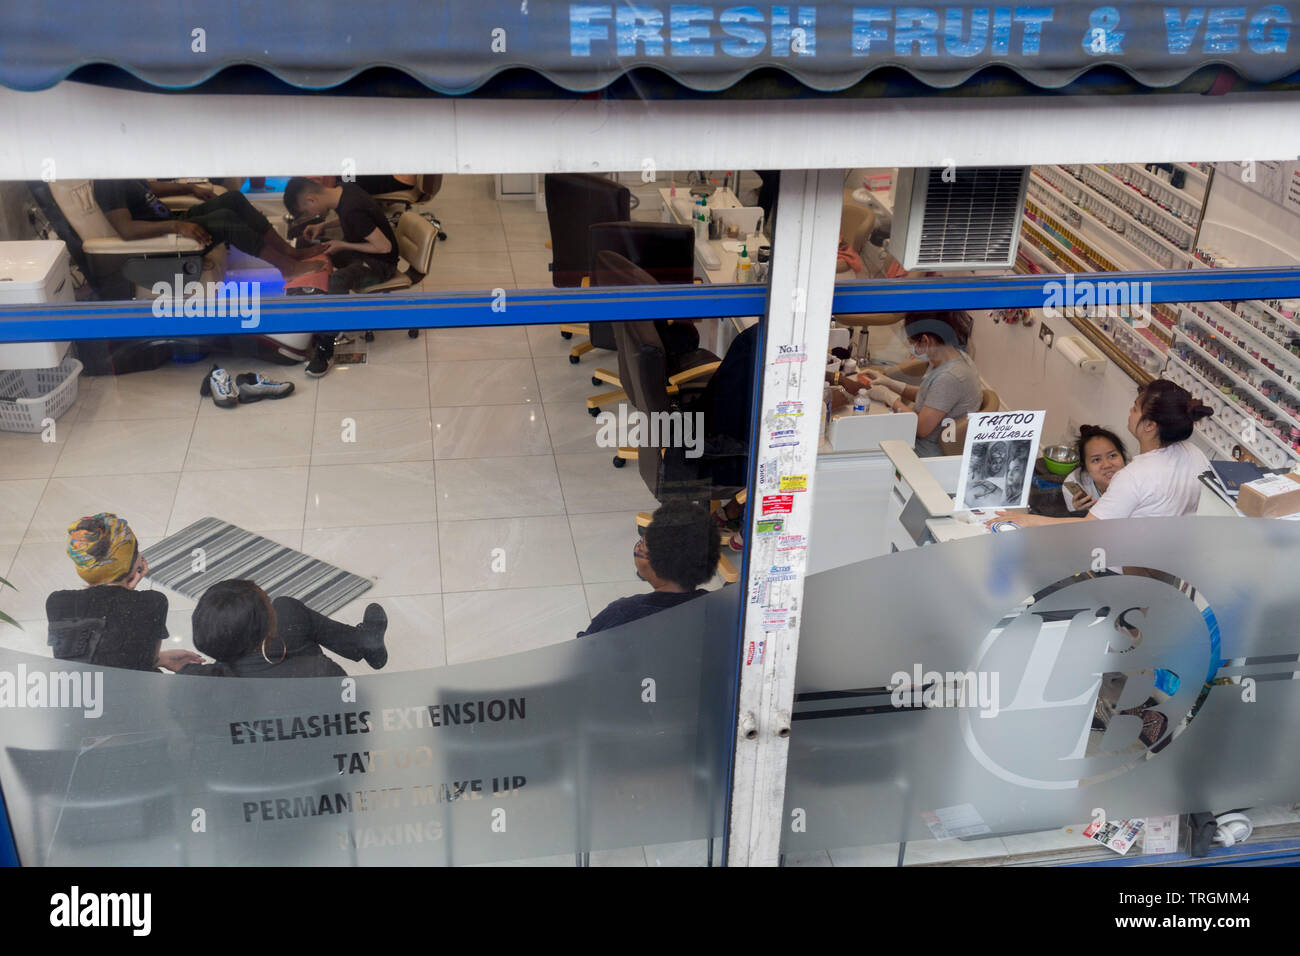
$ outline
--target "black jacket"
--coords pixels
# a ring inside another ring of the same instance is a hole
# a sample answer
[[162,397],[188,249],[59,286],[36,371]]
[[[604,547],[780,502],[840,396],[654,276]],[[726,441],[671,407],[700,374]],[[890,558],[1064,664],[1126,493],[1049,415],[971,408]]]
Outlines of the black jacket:
[[[251,677],[346,677],[346,671],[317,647],[301,650],[277,663],[268,663],[259,649],[227,664],[219,662],[201,665],[188,665],[178,673],[187,676]],[[268,650],[275,661],[280,645],[276,642],[271,640]]]
[[75,590],[56,591],[47,596],[46,611],[49,624],[48,640],[55,658],[109,667],[151,671],[161,644],[168,636],[166,624],[168,600],[161,592],[131,590],[126,588],[105,585]]

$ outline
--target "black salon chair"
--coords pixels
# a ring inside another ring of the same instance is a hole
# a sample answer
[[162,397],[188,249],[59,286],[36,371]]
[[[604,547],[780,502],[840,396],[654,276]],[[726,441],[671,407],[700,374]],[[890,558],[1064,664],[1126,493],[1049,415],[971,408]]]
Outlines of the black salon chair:
[[[589,230],[596,223],[625,222],[630,219],[631,195],[627,188],[604,177],[585,174],[547,174],[543,180],[553,262],[550,266],[553,286],[557,288],[579,287],[587,284],[592,261]],[[566,340],[577,334],[588,336],[589,341],[577,344],[570,350],[569,361],[577,365],[582,354],[595,348],[614,349],[612,334],[600,329],[593,340],[587,324],[567,323],[560,326],[561,334]]]
[[186,865],[189,844],[175,839],[177,821],[190,815],[180,798],[180,777],[169,754],[167,733],[159,732],[85,738],[77,749],[40,750],[6,747],[4,752],[15,772],[15,780],[29,801],[33,818],[23,821],[34,835],[35,865],[87,865],[129,855],[129,851],[114,848],[150,845],[159,863]]
[[[694,279],[694,231],[690,226],[652,222],[612,222],[593,224],[589,231],[591,285],[598,285],[595,278],[600,254],[605,251],[616,254],[639,268],[660,284],[691,284]],[[660,320],[655,323],[663,340],[673,373],[718,359],[713,354],[699,349],[699,337],[693,324]],[[589,414],[597,416],[602,405],[620,401],[626,397],[617,373],[605,368],[596,368],[592,374],[592,385],[609,384],[619,389],[587,397],[586,403]],[[612,323],[588,323],[590,341],[600,348],[614,349]]]
[[[677,412],[691,414],[702,409],[696,406],[708,379],[721,363],[715,361],[671,374],[668,354],[653,321],[628,321],[614,323],[620,378],[631,404],[645,415]],[[636,458],[641,476],[653,496],[661,502],[675,497],[708,504],[711,513],[732,499],[744,504],[744,486],[716,483],[713,472],[734,471],[735,460],[749,455],[744,443],[709,435],[706,422],[701,456],[688,459],[686,447],[670,444],[647,444],[637,448],[620,448],[614,464],[619,468],[627,458]],[[621,256],[607,251],[600,254],[594,278],[598,285],[656,285],[654,278]],[[719,574],[730,584],[739,579],[736,569],[724,553],[719,564]],[[640,512],[636,519],[639,526],[648,526],[652,515]],[[651,429],[651,434],[663,439],[667,429]]]

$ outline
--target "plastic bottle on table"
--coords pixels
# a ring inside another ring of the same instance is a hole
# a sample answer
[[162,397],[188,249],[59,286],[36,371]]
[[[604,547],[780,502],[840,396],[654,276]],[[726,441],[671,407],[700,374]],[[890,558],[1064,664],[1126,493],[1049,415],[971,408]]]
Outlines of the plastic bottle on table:
[[855,415],[860,414],[866,414],[869,406],[869,397],[866,389],[859,389],[855,398],[853,406],[853,412]]
[[743,245],[737,262],[734,281],[737,283],[753,283],[752,264],[747,255],[747,247]]

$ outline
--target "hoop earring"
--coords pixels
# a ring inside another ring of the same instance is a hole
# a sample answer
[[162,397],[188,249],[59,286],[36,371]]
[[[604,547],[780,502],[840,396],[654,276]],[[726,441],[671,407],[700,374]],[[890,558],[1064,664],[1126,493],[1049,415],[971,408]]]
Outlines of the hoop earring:
[[284,661],[287,655],[287,647],[282,640],[282,653],[281,658],[277,661],[271,661],[266,653],[266,644],[270,636],[268,635],[261,644],[261,652],[264,659],[269,665],[275,665]]

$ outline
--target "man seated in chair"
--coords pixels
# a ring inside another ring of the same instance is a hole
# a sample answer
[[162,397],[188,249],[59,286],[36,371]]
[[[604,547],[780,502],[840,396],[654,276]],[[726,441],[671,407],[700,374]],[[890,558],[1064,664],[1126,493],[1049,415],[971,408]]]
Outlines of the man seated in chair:
[[[343,236],[342,240],[331,240],[316,248],[326,254],[334,268],[328,283],[328,293],[343,294],[388,280],[396,274],[398,262],[396,235],[377,202],[356,183],[345,182],[329,185],[304,177],[294,177],[285,185],[284,204],[292,217],[325,216],[332,211],[337,213]],[[328,370],[333,354],[334,335],[318,334],[315,338],[315,353],[305,371],[311,377],[322,377]],[[305,227],[302,236],[309,241],[314,241],[325,227],[324,222]]]
[[[396,272],[398,263],[397,239],[391,225],[376,201],[357,183],[341,182],[333,186],[327,186],[304,177],[295,177],[285,186],[284,201],[291,216],[323,216],[336,211],[344,238],[325,242],[322,251],[329,256],[334,268],[329,284],[329,293],[344,293],[391,279]],[[315,240],[325,226],[321,224],[306,227],[303,234],[309,240]]]
[[[144,180],[95,180],[93,187],[95,199],[109,222],[124,240],[144,239],[174,234],[191,238],[209,248],[220,243],[227,243],[251,256],[269,262],[287,279],[315,271],[318,267],[303,261],[319,252],[294,249],[241,192],[230,191],[218,196],[209,186]],[[204,201],[188,209],[174,212],[159,200],[159,196],[191,195]]]
[[698,504],[678,500],[667,502],[654,512],[649,527],[644,528],[632,551],[637,576],[651,585],[652,591],[615,600],[593,618],[588,628],[576,636],[583,637],[639,619],[707,593],[700,587],[714,576],[720,557],[718,534],[707,508]]

